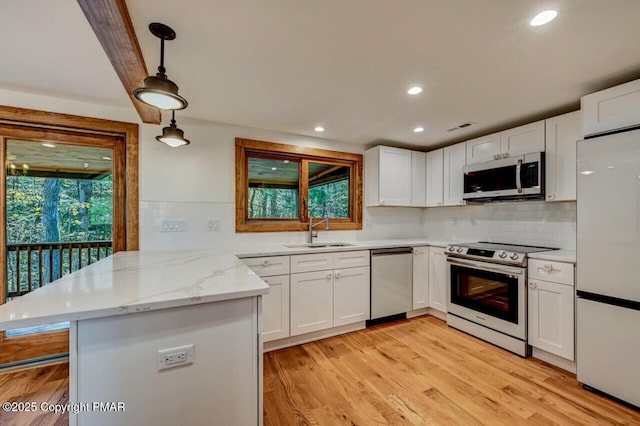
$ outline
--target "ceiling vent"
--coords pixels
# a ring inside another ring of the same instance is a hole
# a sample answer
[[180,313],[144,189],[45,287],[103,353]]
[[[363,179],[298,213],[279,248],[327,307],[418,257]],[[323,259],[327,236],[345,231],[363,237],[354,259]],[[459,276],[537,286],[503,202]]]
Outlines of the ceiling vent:
[[458,125],[454,127],[447,129],[448,132],[451,132],[466,128],[471,126],[476,123],[470,122],[465,122],[463,123]]

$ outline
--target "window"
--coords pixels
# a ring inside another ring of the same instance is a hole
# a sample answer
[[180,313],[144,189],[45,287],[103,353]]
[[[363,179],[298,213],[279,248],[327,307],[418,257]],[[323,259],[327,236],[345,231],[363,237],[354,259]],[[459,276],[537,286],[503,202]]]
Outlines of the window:
[[236,139],[236,232],[299,231],[307,229],[309,212],[313,212],[313,218],[321,218],[324,214],[323,209],[314,207],[324,206],[330,219],[330,229],[351,230],[362,229],[362,155],[243,139]]

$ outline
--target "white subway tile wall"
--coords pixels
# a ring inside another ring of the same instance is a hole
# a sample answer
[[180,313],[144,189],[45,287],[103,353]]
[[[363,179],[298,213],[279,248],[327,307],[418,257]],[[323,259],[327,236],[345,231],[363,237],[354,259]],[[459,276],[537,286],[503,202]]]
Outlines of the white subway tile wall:
[[424,231],[427,236],[437,238],[460,239],[468,239],[553,247],[571,250],[576,250],[576,202],[562,202],[552,203],[541,201],[529,202],[496,203],[458,207],[424,209],[423,214]]

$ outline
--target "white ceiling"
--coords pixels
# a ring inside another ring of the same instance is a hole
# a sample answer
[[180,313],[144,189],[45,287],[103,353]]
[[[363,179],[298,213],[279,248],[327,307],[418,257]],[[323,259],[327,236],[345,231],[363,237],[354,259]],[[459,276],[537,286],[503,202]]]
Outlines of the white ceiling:
[[[578,108],[579,96],[639,77],[640,1],[636,0],[285,0],[126,0],[150,74],[154,73],[159,61],[159,40],[149,33],[147,25],[155,20],[171,26],[177,32],[177,40],[166,42],[165,61],[168,77],[176,82],[191,105],[177,116],[210,120],[369,145],[378,142],[420,147],[441,145]],[[133,108],[78,5],[70,0],[23,0],[4,2],[0,22],[4,68],[0,72],[0,87],[91,100]],[[527,24],[534,14],[550,6],[559,10],[558,18],[546,26],[534,28]],[[405,91],[414,83],[425,87],[422,94],[411,98]],[[447,129],[466,121],[477,123],[468,129],[447,133]],[[312,130],[317,124],[327,128],[321,136]],[[411,131],[416,125],[426,128],[420,135]]]

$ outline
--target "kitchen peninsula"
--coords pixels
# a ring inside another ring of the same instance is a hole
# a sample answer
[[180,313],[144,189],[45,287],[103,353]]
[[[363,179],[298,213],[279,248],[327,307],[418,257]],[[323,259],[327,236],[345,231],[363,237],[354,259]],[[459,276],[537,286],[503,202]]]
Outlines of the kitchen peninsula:
[[[234,255],[220,250],[120,252],[0,307],[0,330],[66,321],[70,321],[70,424],[258,424],[261,418],[262,346],[259,336],[260,295],[267,293],[269,287]],[[94,410],[92,403],[120,403],[124,410]],[[79,413],[73,415],[73,404],[78,404]]]

